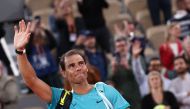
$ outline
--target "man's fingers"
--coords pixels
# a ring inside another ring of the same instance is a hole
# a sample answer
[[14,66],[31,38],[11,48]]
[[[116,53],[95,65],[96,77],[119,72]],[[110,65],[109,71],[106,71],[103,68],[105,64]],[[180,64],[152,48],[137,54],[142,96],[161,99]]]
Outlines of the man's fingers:
[[18,28],[15,24],[14,29],[16,35],[18,32]]
[[29,33],[30,32],[31,24],[29,21],[26,28],[26,33]]
[[25,39],[27,44],[28,40],[29,41],[31,33],[27,33],[29,34],[26,34],[26,39]]
[[21,32],[21,26],[22,28],[21,24],[21,21],[19,21],[19,31],[17,32]]
[[24,32],[26,29],[26,25],[24,20],[22,20],[22,31]]

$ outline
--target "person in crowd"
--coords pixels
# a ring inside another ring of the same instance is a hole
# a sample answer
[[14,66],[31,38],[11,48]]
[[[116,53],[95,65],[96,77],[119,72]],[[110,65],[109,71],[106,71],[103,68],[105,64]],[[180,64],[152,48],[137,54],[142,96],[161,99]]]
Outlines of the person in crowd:
[[[163,83],[162,82],[163,87],[162,85],[164,91],[168,91],[170,86],[171,82],[167,77],[168,77],[167,72],[168,71],[164,68],[162,66],[159,58],[155,57],[151,59],[149,63],[148,72],[149,73],[153,72],[151,71],[156,71],[160,73]],[[148,81],[146,81],[145,83],[144,81],[143,88],[143,93],[142,97],[143,97],[148,94],[150,93],[150,91]]]
[[190,67],[190,37],[186,37],[183,42],[184,53],[183,54],[184,57],[187,61],[188,67]]
[[[75,108],[80,109],[90,109],[88,108],[95,109],[100,109],[107,108],[117,109],[122,108],[120,109],[125,109],[129,108],[129,104],[120,94],[117,90],[110,86],[103,83],[96,84],[94,88],[94,86],[89,84],[87,80],[87,74],[88,70],[86,60],[84,55],[80,52],[76,50],[70,50],[62,56],[60,60],[61,72],[64,78],[67,78],[73,90],[71,94],[66,90],[65,92],[66,95],[71,95],[72,100],[70,100],[70,104],[68,108],[73,109]],[[27,86],[31,88],[35,94],[36,93],[44,102],[48,103],[48,107],[49,109],[53,109],[57,107],[57,106],[64,105],[64,100],[63,96],[61,96],[64,89],[57,88],[51,87],[37,77],[35,71],[29,62],[24,51],[25,47],[29,40],[30,36],[30,23],[26,26],[24,21],[23,20],[19,22],[19,29],[15,26],[14,46],[16,50],[19,68]],[[97,87],[102,87],[103,90],[97,90]]]
[[49,16],[49,22],[51,31],[54,33],[56,41],[57,41],[57,63],[59,59],[63,53],[64,53],[71,49],[74,44],[76,40],[79,35],[79,32],[84,29],[85,29],[85,25],[83,19],[80,17],[75,17],[73,13],[72,2],[69,0],[54,0],[53,2],[54,12],[53,14]]
[[185,2],[186,9],[189,14],[190,12],[190,1],[188,0],[184,0]]
[[56,43],[54,38],[48,31],[43,29],[39,26],[40,24],[35,20],[33,21],[32,22],[30,31],[31,33],[31,37],[28,44],[26,48],[28,60],[29,60],[31,64],[34,68],[36,72],[38,77],[49,85],[51,86],[58,87],[62,87],[62,83],[59,77],[58,70],[58,66],[56,62],[55,58],[51,52],[51,50],[56,48]]
[[171,92],[173,92],[177,99],[178,103],[179,105],[180,103],[180,109],[189,109],[190,107],[190,86],[189,88],[190,80],[190,75],[187,68],[188,68],[187,63],[184,57],[183,56],[179,56],[174,59],[174,67],[178,75],[178,77],[174,79],[171,83],[171,87],[170,88]]
[[161,21],[160,10],[162,10],[164,17],[164,21],[165,23],[170,19],[172,15],[171,4],[171,0],[149,0],[147,1],[148,5],[148,6],[150,13],[153,25],[159,25],[163,23]]
[[186,7],[185,0],[176,0],[177,10],[173,16],[168,22],[168,23],[177,22],[179,23],[181,29],[181,33],[179,37],[182,41],[185,37],[186,37],[190,35],[190,14],[187,12]]
[[124,36],[128,38],[130,40],[136,35],[138,34],[139,35],[145,36],[144,31],[140,24],[132,19],[132,17],[128,16],[127,17],[125,20],[120,21],[120,22],[116,20],[114,26],[115,36],[120,36],[118,37]]
[[16,81],[13,76],[11,76],[7,75],[6,70],[6,68],[1,60],[0,61],[0,103],[2,107],[1,109],[3,109],[4,105],[6,107],[7,105],[16,104],[17,100],[18,102],[19,93],[19,89]]
[[162,65],[170,71],[173,71],[174,66],[173,65],[173,59],[178,56],[181,55],[182,55],[183,49],[182,45],[178,38],[179,38],[180,34],[181,34],[180,25],[177,23],[172,23],[168,25],[168,33],[166,37],[166,41],[160,46],[159,50],[160,58]]
[[138,37],[136,36],[132,39],[131,44],[130,51],[131,55],[131,59],[130,62],[132,70],[134,74],[136,80],[138,84],[140,89],[141,95],[142,96],[144,90],[142,86],[143,86],[144,82],[146,82],[147,79],[146,74],[147,69],[146,69],[147,67],[145,66],[147,66],[145,57],[144,55],[145,43],[142,37]]
[[101,49],[103,49],[106,53],[110,54],[111,53],[111,49],[110,44],[111,36],[108,29],[107,29],[105,20],[103,14],[103,9],[110,7],[106,0],[77,0],[77,3],[79,11],[81,14],[83,18],[87,29],[91,31],[96,34],[95,37],[96,35],[97,44],[100,45]]
[[148,74],[148,81],[150,92],[149,94],[144,97],[143,96],[142,103],[142,109],[179,109],[179,107],[177,101],[175,97],[172,93],[168,91],[164,91],[163,89],[163,85],[162,78],[159,72],[157,71],[153,71]]
[[75,48],[83,50],[88,59],[89,63],[98,69],[100,72],[101,81],[106,81],[108,74],[108,70],[107,65],[108,67],[108,58],[107,58],[105,53],[102,50],[98,49],[96,42],[95,34],[91,31],[89,30],[85,30],[80,32],[80,35],[77,40],[74,47]]
[[128,45],[126,37],[119,37],[115,39],[115,51],[114,58],[112,61],[112,66],[111,66],[113,74],[110,78],[108,82],[110,83],[111,82],[114,87],[119,90],[119,91],[123,96],[131,105],[131,109],[140,109],[140,105],[141,99],[140,91],[136,80],[135,78],[132,70],[131,67],[128,62],[129,62],[129,55],[128,50],[129,43]]
[[86,39],[84,43],[85,50],[84,48],[85,54],[87,56],[89,63],[97,68],[100,72],[101,77],[101,81],[106,81],[108,76],[108,70],[107,65],[108,67],[108,61],[106,57],[106,54],[102,51],[97,49],[96,42],[96,38],[94,37],[96,37],[94,33],[90,31],[86,31],[85,37],[86,35]]

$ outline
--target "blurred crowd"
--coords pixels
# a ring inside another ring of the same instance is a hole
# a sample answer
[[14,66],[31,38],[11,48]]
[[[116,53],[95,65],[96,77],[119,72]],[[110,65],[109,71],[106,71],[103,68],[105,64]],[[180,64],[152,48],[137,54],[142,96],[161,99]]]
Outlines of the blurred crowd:
[[[63,87],[66,89],[71,90],[69,83],[59,73],[59,60],[62,54],[71,49],[80,49],[87,56],[89,69],[88,76],[88,80],[92,85],[98,81],[102,81],[115,87],[131,105],[131,109],[190,109],[190,87],[187,85],[190,84],[190,4],[190,0],[73,0],[52,0],[49,8],[51,9],[51,14],[47,15],[48,22],[44,23],[42,16],[38,15],[34,15],[34,10],[30,9],[30,6],[26,7],[29,14],[25,15],[25,20],[30,21],[32,25],[31,30],[31,35],[29,43],[26,48],[27,55],[30,62],[34,68],[38,77],[52,87]],[[0,62],[0,104],[8,104],[16,101],[16,95],[18,94],[13,78],[7,75],[6,66],[3,66],[3,62]],[[147,28],[142,21],[137,19],[135,10],[129,8],[133,1],[140,3],[145,1],[150,17],[149,23],[151,23],[152,27]],[[120,14],[116,15],[115,16],[113,11],[108,17],[114,18],[109,21],[106,17],[105,9],[114,8],[110,5],[115,3],[120,5]],[[5,96],[10,95],[10,100],[7,96],[5,100]],[[14,93],[10,91],[14,89]],[[124,3],[128,4],[130,5],[124,5]]]

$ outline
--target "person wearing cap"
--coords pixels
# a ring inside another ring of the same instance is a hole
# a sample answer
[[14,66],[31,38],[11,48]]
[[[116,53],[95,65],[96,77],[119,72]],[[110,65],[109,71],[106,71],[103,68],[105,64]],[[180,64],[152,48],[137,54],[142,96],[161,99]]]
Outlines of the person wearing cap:
[[[94,66],[100,71],[101,81],[106,81],[108,75],[107,64],[108,66],[107,59],[105,53],[98,49],[97,50],[95,34],[92,31],[88,30],[84,30],[86,31],[81,31],[81,37],[85,37],[84,41],[82,42],[80,43],[82,44],[77,44],[79,45],[74,47],[77,48],[83,48],[84,51],[87,57],[90,64]],[[80,38],[79,40],[81,40]],[[84,47],[81,47],[82,46]]]
[[101,49],[105,51],[107,54],[111,53],[110,40],[111,42],[111,35],[107,27],[106,28],[106,23],[105,19],[103,15],[103,10],[109,7],[109,5],[107,1],[105,0],[76,0],[77,2],[78,7],[79,11],[83,18],[87,29],[92,31],[96,34],[96,38],[95,36],[98,45],[99,45]]

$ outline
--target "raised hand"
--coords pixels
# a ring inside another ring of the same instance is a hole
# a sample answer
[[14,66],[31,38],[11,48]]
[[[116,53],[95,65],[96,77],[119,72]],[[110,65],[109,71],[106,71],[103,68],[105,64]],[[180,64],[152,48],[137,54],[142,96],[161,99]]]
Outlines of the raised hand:
[[19,22],[19,29],[16,25],[14,28],[15,30],[14,41],[14,45],[15,49],[20,50],[24,50],[27,43],[28,43],[30,36],[31,32],[30,34],[30,30],[31,26],[30,21],[27,25],[27,27],[24,20],[23,20]]
[[132,47],[132,54],[134,57],[138,57],[140,54],[142,50],[142,49],[139,44],[134,44]]

